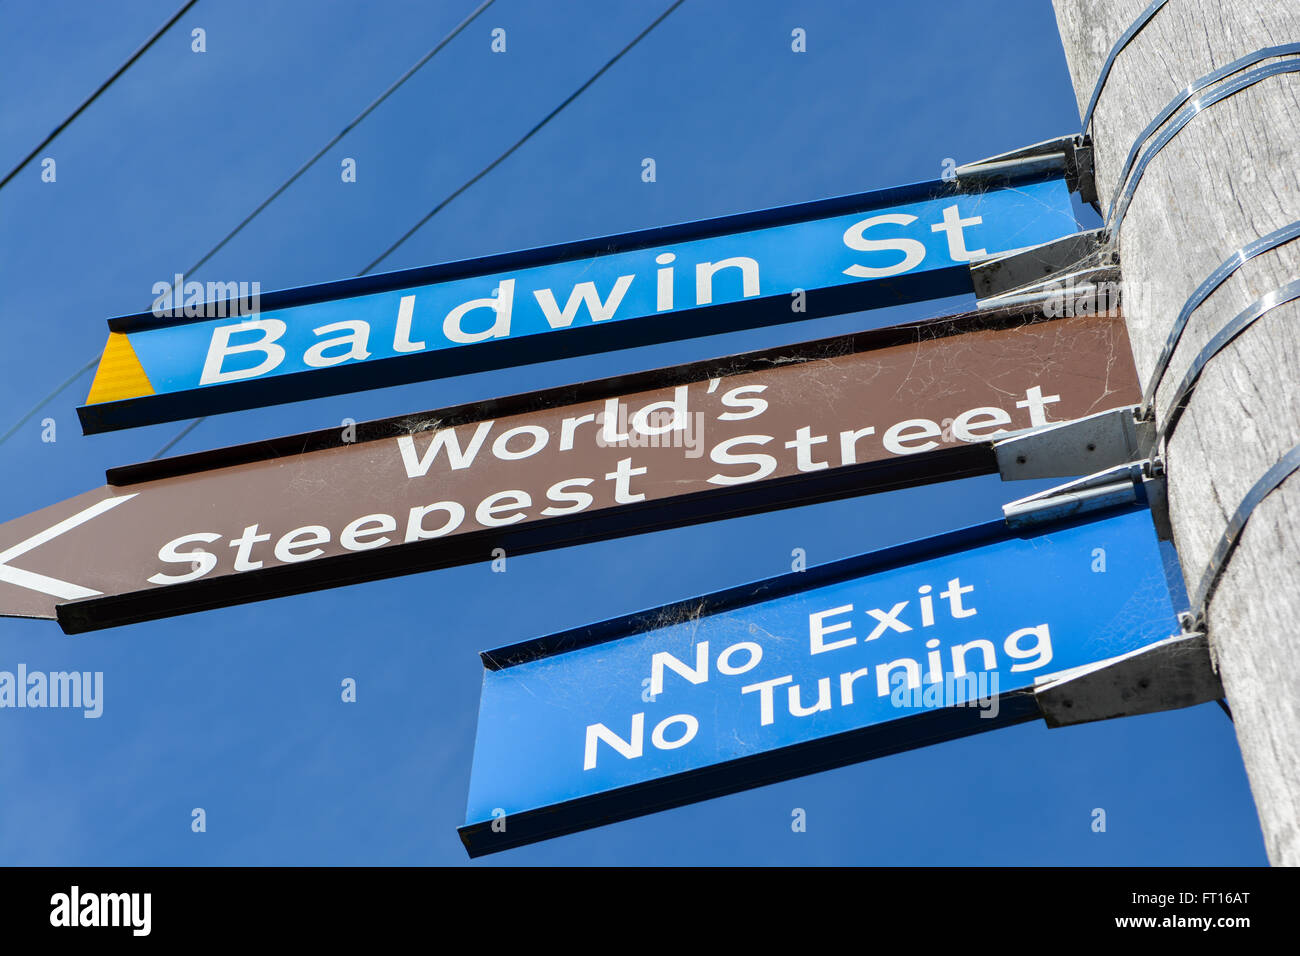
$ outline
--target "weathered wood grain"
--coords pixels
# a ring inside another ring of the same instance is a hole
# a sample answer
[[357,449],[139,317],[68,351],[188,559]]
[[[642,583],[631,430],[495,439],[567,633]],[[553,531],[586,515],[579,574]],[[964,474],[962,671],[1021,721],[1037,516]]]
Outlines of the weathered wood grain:
[[[1300,72],[1271,77],[1202,112],[1151,162],[1119,231],[1126,313],[1140,377],[1145,385],[1174,317],[1190,293],[1223,259],[1249,241],[1300,218]],[[1225,686],[1271,862],[1300,865],[1300,475],[1295,475],[1255,509],[1211,602],[1208,617],[1211,644]],[[1300,439],[1300,302],[1271,311],[1211,362],[1166,449],[1171,519],[1189,589],[1194,589],[1225,524],[1253,483]],[[1118,57],[1095,112],[1093,129],[1102,206],[1115,194],[1120,167],[1137,134],[1188,82],[1251,51],[1300,39],[1300,3],[1295,0],[1170,0]],[[1195,312],[1157,397],[1161,413],[1194,355],[1213,334],[1253,299],[1300,276],[1300,239],[1246,264]],[[1150,0],[1053,0],[1081,114],[1111,45]]]

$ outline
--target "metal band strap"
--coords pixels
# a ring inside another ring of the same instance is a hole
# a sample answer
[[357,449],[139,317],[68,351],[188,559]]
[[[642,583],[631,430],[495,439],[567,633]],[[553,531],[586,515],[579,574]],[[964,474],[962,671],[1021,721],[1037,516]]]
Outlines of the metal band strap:
[[1180,384],[1166,411],[1164,420],[1159,428],[1152,447],[1158,449],[1162,440],[1167,444],[1174,428],[1182,413],[1184,404],[1206,366],[1219,352],[1257,320],[1276,307],[1300,298],[1300,279],[1295,279],[1255,300],[1217,332],[1195,358]]
[[[1120,170],[1117,182],[1122,184],[1126,181],[1140,149],[1146,142],[1171,116],[1197,93],[1231,75],[1270,58],[1300,54],[1300,41],[1263,48],[1243,56],[1228,64],[1198,78],[1178,93],[1143,130],[1136,138]],[[1115,205],[1113,201],[1107,215],[1108,221]]]
[[1154,417],[1154,402],[1157,390],[1172,358],[1173,354],[1193,312],[1225,281],[1243,264],[1259,255],[1300,237],[1300,219],[1255,240],[1235,251],[1202,282],[1187,300],[1178,314],[1154,367],[1145,389],[1138,417],[1143,420]]
[[1274,62],[1254,69],[1237,77],[1225,81],[1196,98],[1178,114],[1139,159],[1111,208],[1107,223],[1107,230],[1112,236],[1117,235],[1120,225],[1145,170],[1155,156],[1193,119],[1205,109],[1271,76],[1291,72],[1300,72],[1300,61],[1293,58]]
[[1082,132],[1087,133],[1098,101],[1113,64],[1119,54],[1133,38],[1165,4],[1168,0],[1154,0],[1135,20],[1116,41],[1103,64],[1082,121]]
[[1207,565],[1198,584],[1192,604],[1197,629],[1203,627],[1210,598],[1243,529],[1252,512],[1267,496],[1300,467],[1300,444],[1287,452],[1247,493],[1230,520]]

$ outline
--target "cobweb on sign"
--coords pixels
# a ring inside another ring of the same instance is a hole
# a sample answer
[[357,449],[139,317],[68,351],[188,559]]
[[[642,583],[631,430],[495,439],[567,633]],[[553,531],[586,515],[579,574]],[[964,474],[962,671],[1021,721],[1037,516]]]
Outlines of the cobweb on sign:
[[416,417],[412,417],[403,421],[402,425],[409,435],[413,435],[427,431],[435,431],[440,429],[443,425],[443,420],[437,417],[420,418]]

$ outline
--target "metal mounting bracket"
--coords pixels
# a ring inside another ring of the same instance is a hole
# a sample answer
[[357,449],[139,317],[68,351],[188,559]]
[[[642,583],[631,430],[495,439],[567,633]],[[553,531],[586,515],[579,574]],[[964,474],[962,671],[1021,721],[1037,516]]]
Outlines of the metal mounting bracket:
[[1138,405],[1121,407],[1070,421],[1053,424],[995,441],[994,450],[1002,480],[1063,478],[1094,473],[1102,469],[1150,457],[1154,428],[1154,422],[1138,420]]
[[1177,709],[1221,699],[1224,692],[1212,659],[1207,637],[1202,631],[1181,633],[1126,654],[1036,679],[1032,692],[1047,724],[1053,728],[1094,721]]
[[[975,259],[968,265],[979,309],[983,309],[1057,301],[1064,315],[1066,297],[1092,296],[1095,304],[1104,298],[1106,309],[1116,305],[1109,294],[1102,296],[1102,283],[1116,281],[1119,277],[1118,253],[1102,228],[1070,235],[1039,245]],[[1100,311],[1103,306],[1094,304],[1093,311]],[[1074,314],[1080,311],[1072,307],[1067,312]]]
[[1004,517],[1009,527],[1014,529],[1031,527],[1040,523],[1057,521],[1094,511],[1138,501],[1138,487],[1144,477],[1148,462],[1135,461],[1087,476],[1003,505]]
[[992,443],[1001,479],[1005,481],[1086,475],[1077,479],[1003,506],[1004,515],[1010,527],[1023,527],[1137,500],[1137,486],[1141,484],[1159,539],[1172,540],[1163,460],[1153,454],[1155,423],[1139,418],[1140,407],[1135,404],[1009,436]]
[[1094,176],[1092,143],[1088,135],[1072,134],[1037,143],[960,166],[955,170],[958,181],[964,185],[991,183],[1022,176],[1037,171],[1063,170],[1069,190],[1079,193],[1081,200],[1094,206],[1100,214]]

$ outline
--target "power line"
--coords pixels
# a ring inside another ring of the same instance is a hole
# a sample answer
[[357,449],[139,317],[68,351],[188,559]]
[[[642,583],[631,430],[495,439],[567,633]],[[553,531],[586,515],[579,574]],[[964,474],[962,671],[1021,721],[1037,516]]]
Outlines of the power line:
[[360,275],[367,273],[391,254],[442,209],[494,169],[518,149],[569,105],[685,1],[675,0],[665,11],[604,65],[574,92],[490,164],[447,197],[440,202],[377,258],[367,265]]
[[0,438],[0,445],[17,432],[49,402],[71,385],[87,372],[94,368],[98,361],[98,356],[85,365],[37,403],[7,431]]
[[[631,50],[686,0],[676,0],[672,4],[607,62],[576,90],[512,145],[478,173],[441,201],[380,255],[354,277],[364,276],[409,239],[436,214],[502,163],[573,102],[620,59]],[[160,449],[152,458],[159,458],[207,418],[201,417],[189,423]]]
[[152,456],[150,460],[155,460],[161,457],[175,445],[183,439],[189,434],[200,424],[207,419],[205,417],[201,417],[190,422],[182,429],[178,432],[163,446]]
[[496,0],[484,0],[478,7],[364,109],[332,139],[299,168],[194,265],[185,274],[191,273],[198,269],[222,248],[346,135],[380,105]]
[[[496,0],[484,0],[480,5],[345,126],[340,132],[298,169],[237,225],[183,274],[192,274],[206,263],[324,155],[410,78]],[[5,183],[51,140],[164,32],[198,0],[190,0],[92,96],[6,177]],[[37,403],[0,437],[0,445],[14,435],[47,404],[98,364],[98,355],[80,369]],[[181,438],[183,434],[173,439],[155,457],[159,456]]]
[[160,27],[86,99],[0,181],[0,189],[15,177],[17,173],[33,159],[106,90],[195,4],[198,0],[188,0]]

